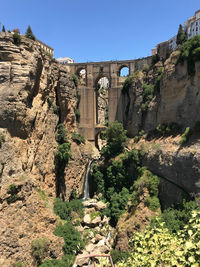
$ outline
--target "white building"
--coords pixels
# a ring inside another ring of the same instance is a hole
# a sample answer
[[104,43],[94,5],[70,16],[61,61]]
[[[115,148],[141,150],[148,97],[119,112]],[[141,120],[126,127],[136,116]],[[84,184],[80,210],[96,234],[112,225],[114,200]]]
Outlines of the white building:
[[69,63],[74,63],[74,60],[68,57],[63,57],[55,59],[60,63],[64,64]]
[[190,39],[196,35],[200,35],[200,10],[196,11],[194,16],[188,19],[184,24],[184,29],[187,35],[188,39]]
[[[189,18],[184,24],[183,30],[184,30],[186,34],[188,39],[190,39],[196,35],[200,35],[200,10],[197,10],[195,13],[195,15]],[[168,40],[168,48],[170,51],[174,51],[177,47],[176,41],[177,39],[177,35],[175,35],[175,36]],[[163,43],[165,46],[165,42],[162,43],[157,45],[155,49],[152,49],[152,55],[159,54],[158,47],[161,47],[162,49]]]

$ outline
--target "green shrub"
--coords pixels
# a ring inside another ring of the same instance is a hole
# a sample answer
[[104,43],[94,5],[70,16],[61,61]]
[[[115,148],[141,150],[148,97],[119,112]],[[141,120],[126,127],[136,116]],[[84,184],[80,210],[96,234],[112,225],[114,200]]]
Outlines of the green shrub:
[[66,131],[65,125],[62,123],[60,123],[57,128],[56,141],[57,139],[57,141],[60,145],[67,142]]
[[56,259],[48,260],[44,261],[39,267],[72,267],[74,264],[75,259],[75,255],[64,255],[61,260],[54,260]]
[[13,41],[15,45],[20,45],[21,43],[21,37],[19,33],[15,32],[14,31],[13,37]]
[[151,85],[147,85],[145,82],[143,85],[143,105],[142,103],[141,108],[143,112],[147,111],[148,107],[148,106],[150,102],[153,98],[154,91],[154,87]]
[[42,260],[48,255],[48,252],[49,242],[47,238],[39,238],[41,239],[36,239],[31,242],[31,253],[37,263],[37,264],[41,264]]
[[160,203],[158,197],[154,196],[150,197],[152,196],[150,196],[146,198],[145,203],[149,208],[149,209],[153,211],[158,211],[156,210],[160,209]]
[[155,133],[159,136],[164,136],[175,135],[179,133],[180,133],[181,129],[181,126],[179,124],[172,122],[171,123],[167,123],[159,124],[156,128]]
[[70,219],[72,209],[71,208],[69,204],[69,202],[65,202],[58,198],[57,197],[54,201],[54,213],[59,216],[62,220],[66,220]]
[[158,196],[158,187],[160,182],[159,178],[155,175],[154,175],[148,170],[144,167],[140,169],[141,175],[139,179],[134,183],[134,188],[138,191],[142,193],[143,192],[143,188],[147,188],[150,195],[151,196]]
[[83,200],[77,199],[73,199],[75,200],[71,200],[69,203],[69,205],[72,211],[76,212],[80,217],[83,217],[84,213],[84,207],[82,201]]
[[5,27],[3,24],[2,31],[2,32],[6,32]]
[[187,70],[189,75],[194,75],[195,73],[195,62],[200,59],[200,36],[196,35],[198,36],[195,36],[189,40],[185,42],[181,45],[179,57],[178,56],[177,62],[176,64],[180,63],[183,64],[183,63],[186,59],[187,63]]
[[189,138],[190,134],[191,136],[191,131],[190,127],[188,127],[184,130],[186,131],[183,133],[179,142],[180,145],[183,145],[188,142]]
[[107,197],[111,199],[109,200],[110,204],[107,210],[109,214],[110,218],[110,224],[114,227],[115,227],[121,215],[125,212],[125,208],[128,201],[130,195],[128,189],[124,188],[121,189],[123,190],[119,193],[116,193],[113,187],[111,188],[109,188],[107,192]]
[[32,40],[36,40],[36,37],[34,35],[30,26],[29,25],[26,31],[25,36],[25,37],[31,39]]
[[65,142],[67,143],[64,143],[58,146],[58,150],[55,155],[55,165],[57,170],[62,170],[62,171],[64,170],[66,165],[72,157],[70,151],[71,144],[69,142]]
[[63,225],[58,225],[55,230],[54,233],[56,236],[63,237],[65,243],[63,247],[63,251],[65,255],[75,255],[79,253],[83,248],[84,247],[83,242],[81,238],[80,234],[76,228],[70,223],[72,222],[67,222]]
[[[164,210],[162,214],[158,217],[160,222],[164,222],[165,223],[165,227],[167,227],[170,233],[176,233],[181,230],[183,230],[185,225],[188,224],[190,219],[192,215],[192,212],[193,210],[198,208],[198,205],[195,201],[191,201],[187,202],[184,200],[182,204],[183,205],[178,205],[177,208],[172,207],[165,210]],[[158,222],[156,218],[152,218],[151,221],[151,227],[158,227]]]
[[122,124],[116,121],[112,123],[108,126],[108,127],[104,132],[104,138],[106,139],[107,143],[107,145],[106,146],[102,148],[101,153],[104,157],[109,158],[113,156],[115,156],[123,151],[126,140],[127,142],[126,130],[124,130]]
[[85,137],[78,133],[72,133],[72,140],[78,144],[82,144],[81,143],[85,144],[86,142],[85,138],[83,138]]
[[75,199],[69,202],[65,201],[60,200],[62,199],[56,198],[54,201],[54,213],[59,216],[62,220],[70,220],[71,218],[71,212],[73,211],[77,213],[80,217],[83,217],[84,213],[84,207],[82,201],[77,199],[75,201]]
[[75,87],[78,87],[79,79],[77,75],[76,74],[72,74],[72,77]]

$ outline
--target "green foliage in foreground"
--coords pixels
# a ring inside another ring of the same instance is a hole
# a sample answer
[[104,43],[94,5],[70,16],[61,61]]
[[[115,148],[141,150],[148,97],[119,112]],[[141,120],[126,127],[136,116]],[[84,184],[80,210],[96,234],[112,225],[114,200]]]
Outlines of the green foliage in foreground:
[[180,49],[180,53],[178,58],[177,60],[177,64],[179,63],[183,64],[185,60],[186,62],[187,60],[187,66],[188,74],[190,75],[194,75],[195,73],[195,62],[200,60],[200,36],[196,35],[198,36],[195,36],[191,39],[183,43]]
[[126,141],[127,141],[126,130],[123,129],[123,125],[117,121],[116,121],[112,123],[108,126],[108,128],[104,131],[103,136],[103,140],[104,138],[107,142],[107,144],[106,146],[102,148],[101,153],[105,158],[110,158],[119,154],[122,152],[123,152]]
[[195,267],[199,267],[200,259],[200,208],[194,210],[188,224],[181,230],[176,233],[170,233],[163,222],[157,221],[157,228],[149,228],[144,231],[145,232],[135,233],[130,242],[131,252],[131,256],[124,261],[117,264],[117,267],[131,267],[142,266],[146,267],[155,266],[160,266]]
[[[183,230],[185,225],[187,225],[192,216],[192,211],[198,208],[198,204],[194,201],[187,201],[189,202],[183,201],[183,203],[175,208],[171,207],[163,211],[163,212],[158,218],[159,218],[159,222],[163,222],[165,223],[165,227],[167,227],[170,233],[175,233],[179,231],[179,230]],[[158,222],[157,218],[153,218],[151,220],[151,227],[154,228],[158,227],[157,222]]]

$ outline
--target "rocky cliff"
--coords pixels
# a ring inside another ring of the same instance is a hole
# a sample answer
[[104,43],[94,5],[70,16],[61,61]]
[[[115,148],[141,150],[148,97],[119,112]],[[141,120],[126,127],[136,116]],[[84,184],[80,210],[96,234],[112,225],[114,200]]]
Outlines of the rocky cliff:
[[[20,45],[14,44],[12,34],[1,33],[0,38],[0,159],[0,236],[1,242],[0,255],[0,266],[9,266],[21,260],[28,266],[35,266],[31,253],[31,241],[40,237],[48,237],[51,257],[56,258],[61,257],[63,240],[53,235],[53,230],[57,223],[57,218],[52,211],[52,201],[56,196],[56,180],[54,158],[57,149],[56,132],[58,123],[63,123],[67,131],[67,138],[71,140],[71,133],[77,131],[76,124],[75,110],[77,105],[76,90],[72,77],[64,66],[57,63],[47,55],[34,42],[23,37]],[[71,150],[72,157],[65,171],[65,191],[62,197],[68,199],[72,190],[76,190],[78,195],[82,194],[85,170],[88,162],[88,158],[92,158],[93,148],[89,145],[78,145],[71,141]]]
[[[147,132],[148,131],[156,128],[157,125],[162,123],[175,122],[185,127],[189,126],[193,126],[198,119],[196,115],[200,112],[200,61],[197,61],[195,65],[195,75],[188,75],[187,68],[187,63],[175,65],[179,51],[174,51],[166,61],[160,61],[145,70],[139,72],[134,76],[130,87],[122,96],[123,118],[123,123],[128,131],[129,135],[133,136],[143,129]],[[154,88],[153,98],[146,107],[142,104],[145,104],[144,95],[144,84],[153,86]]]

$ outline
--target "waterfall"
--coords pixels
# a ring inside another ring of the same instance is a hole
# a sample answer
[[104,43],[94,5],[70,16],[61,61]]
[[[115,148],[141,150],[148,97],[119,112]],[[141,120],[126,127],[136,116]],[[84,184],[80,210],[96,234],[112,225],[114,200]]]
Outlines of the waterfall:
[[86,174],[84,188],[84,194],[83,199],[88,199],[90,198],[89,193],[89,176],[90,168],[92,161],[91,159],[88,164]]

